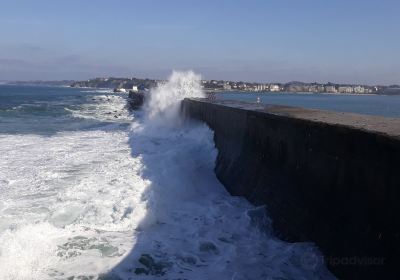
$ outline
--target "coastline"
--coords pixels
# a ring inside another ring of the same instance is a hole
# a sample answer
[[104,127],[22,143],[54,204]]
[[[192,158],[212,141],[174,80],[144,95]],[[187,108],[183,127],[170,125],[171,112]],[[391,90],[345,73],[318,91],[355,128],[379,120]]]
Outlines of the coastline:
[[309,95],[324,95],[343,96],[396,96],[396,94],[392,95],[385,94],[369,93],[356,94],[354,93],[342,93],[320,92],[298,92],[276,91],[257,91],[235,90],[205,90],[206,93],[213,93],[217,94],[221,93],[225,93],[236,94],[234,93],[243,94],[241,93],[248,94],[284,94],[282,95],[288,94]]

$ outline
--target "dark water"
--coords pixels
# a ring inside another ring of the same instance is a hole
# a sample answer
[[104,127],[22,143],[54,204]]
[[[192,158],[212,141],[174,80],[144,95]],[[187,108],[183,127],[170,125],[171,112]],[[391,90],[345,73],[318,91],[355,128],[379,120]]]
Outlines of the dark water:
[[318,94],[309,94],[277,93],[254,93],[232,92],[223,92],[217,94],[217,98],[239,100],[249,102],[256,102],[258,96],[261,102],[267,104],[274,104],[294,106],[327,110],[343,112],[349,112],[362,114],[375,115],[390,117],[400,117],[400,96],[359,95],[340,95]]
[[115,95],[108,90],[97,90],[55,87],[23,86],[0,85],[0,133],[15,134],[32,134],[51,135],[57,132],[64,131],[70,131],[93,128],[97,126],[106,124],[110,121],[114,122],[112,111],[106,112],[110,118],[96,118],[92,116],[97,106],[103,106],[112,105]]

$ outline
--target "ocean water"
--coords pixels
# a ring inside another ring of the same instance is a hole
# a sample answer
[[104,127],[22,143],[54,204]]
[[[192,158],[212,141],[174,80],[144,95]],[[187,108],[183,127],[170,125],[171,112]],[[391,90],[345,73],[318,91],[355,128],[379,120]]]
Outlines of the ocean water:
[[239,100],[249,102],[256,102],[258,97],[260,98],[260,102],[267,104],[273,104],[293,106],[326,110],[341,112],[346,112],[371,115],[390,117],[400,118],[400,95],[354,95],[332,94],[316,94],[294,93],[254,93],[232,92],[222,92],[217,94],[217,98]]
[[213,133],[205,124],[182,122],[179,117],[179,102],[183,97],[203,95],[199,83],[200,77],[191,72],[185,73],[174,72],[168,82],[153,90],[149,100],[142,110],[130,113],[126,107],[126,97],[106,90],[36,87],[0,86],[0,280],[43,279],[280,279],[334,279],[324,265],[320,254],[314,245],[309,243],[286,243],[273,236],[270,220],[262,208],[256,208],[242,198],[230,196],[216,178],[213,170],[217,153],[213,141]]

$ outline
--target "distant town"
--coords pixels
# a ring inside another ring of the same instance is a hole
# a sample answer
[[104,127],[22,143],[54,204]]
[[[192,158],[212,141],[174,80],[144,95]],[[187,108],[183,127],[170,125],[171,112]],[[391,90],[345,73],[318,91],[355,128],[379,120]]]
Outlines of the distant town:
[[[257,92],[274,92],[311,93],[330,93],[353,94],[400,94],[400,85],[382,86],[357,85],[328,83],[324,84],[318,83],[288,82],[290,83],[261,83],[236,81],[214,80],[202,80],[201,85],[204,90],[216,92],[221,91],[234,91]],[[73,82],[70,87],[93,87],[112,88],[129,91],[133,88],[141,87],[148,89],[155,86],[159,83],[165,82],[162,80],[144,79],[134,78],[98,78],[85,81]]]
[[[332,93],[355,94],[373,94],[386,93],[396,88],[400,95],[400,88],[397,84],[390,87],[386,86],[377,86],[355,85],[336,84],[330,83],[323,84],[315,83],[292,82],[281,84],[283,83],[253,83],[243,82],[221,81],[214,81],[216,80],[207,81],[203,80],[202,85],[204,89],[215,90],[222,90],[226,91],[233,90],[256,92],[282,92],[305,93]],[[394,93],[397,90],[393,90]]]
[[[380,85],[372,86],[368,85],[352,84],[322,83],[307,83],[295,81],[286,83],[263,83],[236,81],[214,80],[202,80],[201,85],[204,90],[208,92],[229,91],[258,92],[272,92],[277,93],[281,92],[300,93],[320,93],[343,94],[380,94],[389,95],[400,94],[400,85],[394,85],[386,86]],[[165,82],[164,80],[133,78],[119,78],[109,77],[107,78],[96,78],[83,81],[49,81],[8,82],[14,84],[24,84],[64,86],[77,87],[100,88],[111,88],[121,92],[128,92],[131,90],[149,89],[156,86],[157,84]]]

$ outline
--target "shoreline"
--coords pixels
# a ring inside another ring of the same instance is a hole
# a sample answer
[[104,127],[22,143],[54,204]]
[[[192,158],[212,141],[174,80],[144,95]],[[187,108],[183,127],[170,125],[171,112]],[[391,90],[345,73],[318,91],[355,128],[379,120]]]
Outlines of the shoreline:
[[243,94],[241,93],[248,94],[278,94],[276,95],[283,94],[288,94],[309,95],[324,95],[345,96],[400,96],[400,94],[396,94],[390,95],[386,94],[368,93],[357,94],[351,93],[341,93],[319,92],[293,92],[281,91],[277,92],[269,91],[258,91],[260,92],[255,91],[233,90],[219,90],[211,91],[207,90],[206,93],[213,93],[211,92],[218,94],[222,93]]
[[[258,91],[236,90],[232,90],[210,89],[202,89],[207,94],[213,93],[218,94],[222,93],[243,94],[272,94],[283,95],[287,94],[300,95],[322,95],[343,96],[400,96],[400,94],[383,94],[377,93],[344,93],[322,92],[299,92],[277,91]],[[0,86],[21,86],[44,87],[68,88],[85,89],[90,89],[109,90],[107,89],[113,90],[113,88],[103,87],[83,87],[67,85],[35,84],[20,84],[16,83],[0,82]]]

